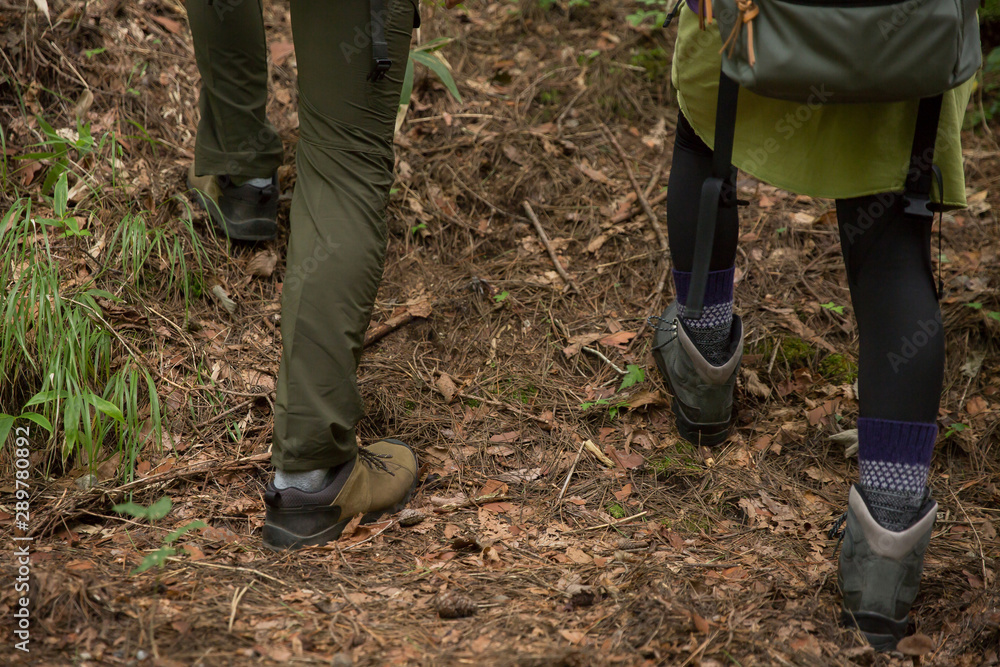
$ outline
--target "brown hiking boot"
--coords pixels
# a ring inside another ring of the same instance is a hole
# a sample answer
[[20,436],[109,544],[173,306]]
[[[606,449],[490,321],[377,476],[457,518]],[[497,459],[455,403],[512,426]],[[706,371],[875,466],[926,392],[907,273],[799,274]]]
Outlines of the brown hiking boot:
[[387,513],[394,513],[406,506],[416,485],[418,465],[415,453],[399,440],[383,439],[367,447],[359,447],[358,456],[352,461],[331,471],[322,490],[310,493],[294,487],[277,489],[269,482],[265,495],[266,515],[263,537],[264,546],[273,550],[294,549],[304,546],[321,545],[337,539],[351,519],[363,513],[362,523],[373,523]]

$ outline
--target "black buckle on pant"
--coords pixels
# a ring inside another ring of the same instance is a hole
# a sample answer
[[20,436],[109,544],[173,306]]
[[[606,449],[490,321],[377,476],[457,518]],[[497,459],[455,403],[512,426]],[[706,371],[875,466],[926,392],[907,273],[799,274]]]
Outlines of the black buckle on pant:
[[367,78],[371,81],[377,82],[382,80],[391,67],[392,63],[391,59],[387,58],[373,58],[373,67]]
[[367,78],[371,81],[376,82],[381,81],[392,66],[392,61],[389,57],[384,25],[388,18],[384,5],[384,0],[370,0],[370,25],[372,41],[373,66]]

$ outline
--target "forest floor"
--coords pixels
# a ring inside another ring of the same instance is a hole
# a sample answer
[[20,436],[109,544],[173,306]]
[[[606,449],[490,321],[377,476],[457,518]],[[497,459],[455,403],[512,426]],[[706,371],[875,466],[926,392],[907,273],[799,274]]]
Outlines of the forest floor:
[[[104,319],[152,374],[164,409],[164,446],[143,448],[131,483],[121,453],[109,447],[88,489],[79,457],[64,465],[41,450],[32,457],[31,653],[13,650],[17,542],[5,538],[0,548],[4,664],[665,665],[997,665],[1000,642],[1000,428],[1000,225],[1000,147],[982,126],[964,133],[969,209],[944,216],[940,265],[947,291],[942,303],[948,355],[932,484],[940,509],[914,617],[918,656],[876,655],[854,632],[839,628],[832,524],[842,512],[858,465],[835,435],[855,425],[857,339],[831,202],[793,195],[741,175],[742,225],[736,305],[748,328],[734,435],[719,448],[697,448],[678,440],[665,389],[651,359],[648,318],[672,300],[668,259],[640,203],[630,173],[664,227],[664,196],[677,111],[668,86],[672,32],[628,25],[634,2],[542,11],[536,2],[496,2],[460,10],[426,9],[420,43],[439,37],[464,101],[453,100],[439,81],[418,67],[410,109],[396,140],[397,176],[389,208],[388,261],[371,326],[407,322],[366,347],[359,374],[368,413],[358,428],[364,442],[388,434],[412,444],[424,462],[410,520],[351,527],[337,544],[280,555],[261,548],[275,380],[280,357],[279,307],[297,134],[295,67],[287,2],[264,7],[272,62],[269,113],[286,146],[279,239],[268,244],[231,246],[212,237],[203,212],[190,212],[183,193],[197,125],[198,76],[183,7],[177,0],[95,0],[52,5],[52,27],[35,11],[0,4],[0,103],[8,188],[0,196],[3,213],[20,197],[30,199],[38,216],[54,205],[42,190],[48,161],[15,159],[39,150],[39,116],[68,137],[79,130],[77,114],[97,136],[116,135],[123,153],[80,163],[98,177],[112,165],[125,185],[98,193],[70,189],[87,237],[51,238],[67,292],[91,279],[123,300],[102,300]],[[140,209],[146,225],[183,239],[190,216],[209,261],[187,308],[164,259],[148,261],[141,284],[101,242]],[[13,447],[0,452],[0,527],[14,534]],[[209,526],[183,535],[162,567],[131,573],[170,533],[196,519]],[[111,505],[129,499],[146,506],[171,497],[170,513],[154,523],[115,513]],[[522,205],[529,201],[573,287],[565,284]],[[211,292],[217,285],[237,304],[231,315]]]

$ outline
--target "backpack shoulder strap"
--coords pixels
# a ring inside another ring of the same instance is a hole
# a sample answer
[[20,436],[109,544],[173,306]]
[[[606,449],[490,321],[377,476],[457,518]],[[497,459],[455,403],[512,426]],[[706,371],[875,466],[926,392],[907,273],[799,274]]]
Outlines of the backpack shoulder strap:
[[[934,217],[930,207],[930,194],[934,178],[934,169],[933,160],[943,95],[938,95],[920,99],[909,165],[905,185],[905,213],[911,216],[925,218]],[[943,192],[938,193],[943,202]]]
[[701,316],[705,291],[707,283],[719,207],[729,207],[737,205],[735,178],[735,170],[732,166],[732,157],[735,132],[739,84],[720,72],[720,80],[716,116],[712,175],[704,181],[701,192],[692,269],[692,276],[685,309],[689,317],[696,318]]

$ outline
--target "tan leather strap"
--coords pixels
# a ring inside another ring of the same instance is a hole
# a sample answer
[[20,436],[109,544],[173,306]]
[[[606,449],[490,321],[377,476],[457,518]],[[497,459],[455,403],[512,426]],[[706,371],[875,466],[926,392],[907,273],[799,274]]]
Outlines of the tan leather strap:
[[705,29],[706,25],[711,25],[713,21],[713,10],[711,0],[699,0],[699,9],[698,13],[699,17],[699,26],[701,30]]
[[731,57],[736,47],[736,42],[742,25],[746,23],[747,29],[747,51],[748,61],[751,67],[755,65],[755,56],[753,44],[753,26],[752,21],[759,13],[759,9],[753,0],[737,0],[737,7],[740,13],[739,18],[735,24],[729,36],[723,45],[720,54],[728,48],[728,53]]

